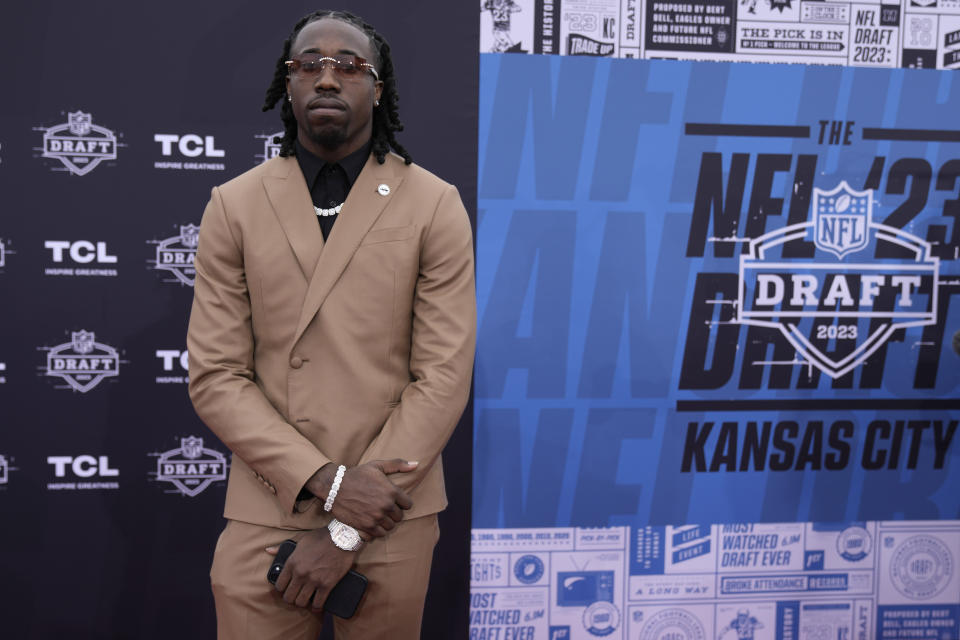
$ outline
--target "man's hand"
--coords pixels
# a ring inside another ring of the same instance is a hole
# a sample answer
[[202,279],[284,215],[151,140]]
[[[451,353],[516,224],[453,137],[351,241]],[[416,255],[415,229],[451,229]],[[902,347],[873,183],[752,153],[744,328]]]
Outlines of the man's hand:
[[[283,594],[283,600],[289,604],[310,609],[315,612],[321,612],[330,591],[352,566],[354,559],[354,552],[343,551],[334,545],[327,530],[324,528],[308,532],[298,543],[296,548],[287,560],[274,587]],[[271,555],[276,555],[279,547],[273,546],[264,550]]]
[[[409,462],[399,459],[377,460],[346,470],[331,512],[336,519],[357,529],[367,538],[384,536],[403,519],[403,511],[411,508],[413,504],[408,495],[389,480],[388,474],[411,472],[417,468],[418,462]],[[337,467],[333,463],[323,466],[306,484],[306,488],[322,501],[327,497]]]

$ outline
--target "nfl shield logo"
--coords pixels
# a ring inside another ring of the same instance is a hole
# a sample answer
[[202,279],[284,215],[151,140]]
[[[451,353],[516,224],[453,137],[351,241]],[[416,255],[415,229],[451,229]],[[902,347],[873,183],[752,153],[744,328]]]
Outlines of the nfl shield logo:
[[279,142],[275,142],[275,139],[282,138],[286,132],[280,131],[266,136],[264,143],[264,161],[271,159],[278,156],[280,151],[281,146]]
[[185,458],[192,459],[199,458],[202,454],[203,438],[191,437],[181,438],[181,448],[182,454]]
[[75,353],[80,354],[90,354],[94,349],[94,332],[80,331],[78,332],[72,332],[72,346]]
[[69,113],[68,116],[69,131],[78,136],[83,136],[88,135],[91,131],[92,118],[90,114],[79,111],[77,112]]
[[184,226],[180,225],[180,235],[181,243],[186,247],[195,248],[198,244],[198,238],[199,226],[192,224]]
[[860,192],[852,190],[846,181],[842,182],[830,192],[814,188],[812,208],[814,220],[814,243],[819,249],[832,253],[840,259],[849,254],[862,250],[868,243],[868,231],[872,217],[872,189]]

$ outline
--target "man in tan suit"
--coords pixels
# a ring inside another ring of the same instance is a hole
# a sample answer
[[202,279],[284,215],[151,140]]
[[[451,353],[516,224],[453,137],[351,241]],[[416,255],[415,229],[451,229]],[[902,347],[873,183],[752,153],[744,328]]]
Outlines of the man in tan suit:
[[[335,620],[336,639],[418,638],[433,548],[438,535],[436,514],[446,506],[440,454],[467,402],[475,340],[475,301],[471,228],[456,189],[415,165],[393,136],[400,127],[395,80],[387,42],[359,18],[342,12],[316,12],[299,21],[286,44],[264,109],[281,102],[285,128],[279,156],[215,189],[203,217],[197,254],[195,295],[188,334],[191,398],[200,417],[234,453],[225,506],[227,525],[217,544],[211,573],[220,638],[317,638],[322,606],[331,587],[353,566],[370,580],[355,617]],[[265,578],[278,544],[289,537],[299,542],[274,588]]]

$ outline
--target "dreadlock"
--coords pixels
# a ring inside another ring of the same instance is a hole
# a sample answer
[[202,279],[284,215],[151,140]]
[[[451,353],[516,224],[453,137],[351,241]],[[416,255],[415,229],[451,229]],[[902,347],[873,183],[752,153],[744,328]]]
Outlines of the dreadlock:
[[290,102],[285,99],[286,93],[285,81],[288,71],[285,61],[290,58],[291,46],[303,27],[309,23],[326,18],[338,20],[356,27],[368,36],[375,58],[374,62],[383,85],[379,106],[374,106],[372,129],[372,151],[380,164],[384,164],[386,155],[391,148],[403,158],[406,164],[411,164],[412,158],[405,148],[397,142],[394,133],[404,129],[398,111],[399,96],[389,44],[372,26],[359,17],[346,11],[319,10],[301,18],[295,25],[291,34],[284,42],[282,54],[276,63],[274,77],[266,93],[263,111],[268,111],[281,101],[281,117],[285,130],[283,136],[274,139],[280,143],[279,156],[289,156],[294,154],[294,143],[297,137],[298,128]]

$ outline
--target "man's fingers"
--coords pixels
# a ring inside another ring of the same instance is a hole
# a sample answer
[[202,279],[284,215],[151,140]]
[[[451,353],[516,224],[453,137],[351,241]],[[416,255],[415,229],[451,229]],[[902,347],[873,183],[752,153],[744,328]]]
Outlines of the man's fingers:
[[361,531],[374,538],[384,537],[387,533],[385,529],[378,523],[374,523],[374,525],[361,529]]
[[385,474],[388,475],[393,473],[408,472],[415,470],[419,463],[416,461],[407,461],[397,458],[395,459],[375,461],[373,464]]
[[316,586],[309,582],[304,584],[294,602],[299,607],[308,607],[312,598],[316,592]]
[[395,505],[387,514],[388,518],[394,522],[400,522],[403,518],[403,511]]
[[[288,585],[283,591],[283,600],[289,604],[294,605],[303,585],[300,581],[294,578],[290,580]],[[279,586],[279,579],[278,584]]]
[[392,531],[396,525],[393,519],[389,517],[385,517],[379,521],[380,527],[386,531]]
[[411,498],[404,492],[398,490],[398,494],[395,498],[396,505],[405,510],[410,509],[413,505]]
[[270,546],[265,548],[265,552],[266,552],[271,555],[276,555],[278,552],[279,547],[277,546]]
[[285,593],[287,587],[291,581],[292,577],[292,572],[289,565],[285,565],[281,571],[275,584],[276,590],[282,593]]
[[316,589],[310,608],[316,613],[322,613],[324,605],[331,589],[322,588]]

